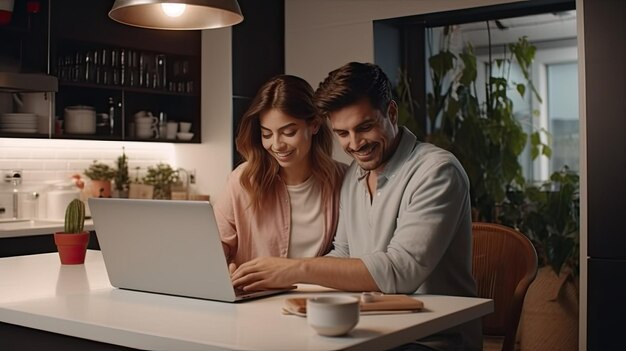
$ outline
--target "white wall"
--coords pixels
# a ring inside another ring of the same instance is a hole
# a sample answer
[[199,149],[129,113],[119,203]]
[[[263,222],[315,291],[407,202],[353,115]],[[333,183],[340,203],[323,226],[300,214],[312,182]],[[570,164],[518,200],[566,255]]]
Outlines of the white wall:
[[[314,1],[300,0],[285,0],[285,73],[297,75],[305,79],[315,88],[326,77],[329,72],[351,61],[374,62],[373,20],[401,17],[429,13],[515,2],[520,0],[318,0]],[[335,142],[334,158],[349,164],[350,159]]]
[[202,123],[202,144],[175,144],[175,153],[178,166],[187,169],[196,170],[197,178],[196,188],[198,192],[211,195],[211,200],[220,195],[228,175],[232,168],[232,85],[231,28],[206,30],[202,32],[202,103],[201,107]]
[[285,61],[286,73],[299,75],[315,87],[332,70],[350,61],[374,62],[373,20],[408,16],[412,15],[515,2],[521,0],[318,0],[314,1],[300,0],[285,0]]

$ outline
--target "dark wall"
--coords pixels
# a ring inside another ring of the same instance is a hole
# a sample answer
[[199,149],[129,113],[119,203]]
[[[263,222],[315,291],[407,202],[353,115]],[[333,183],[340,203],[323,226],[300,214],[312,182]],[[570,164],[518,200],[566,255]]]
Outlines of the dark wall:
[[622,0],[583,0],[585,63],[587,153],[587,178],[588,250],[587,341],[587,350],[610,350],[623,348],[624,317],[626,313],[626,285],[620,282],[626,275],[626,231],[623,220],[626,213],[626,184],[623,179],[626,168],[626,88],[626,68],[623,63],[626,59],[626,47],[623,42],[626,35],[626,23],[622,20],[626,12],[626,2]]
[[[232,28],[232,54],[233,86],[233,134],[236,135],[239,120],[247,109],[252,99],[262,84],[273,76],[284,73],[284,0],[238,0],[245,20]],[[241,161],[233,143],[233,165],[237,165]]]

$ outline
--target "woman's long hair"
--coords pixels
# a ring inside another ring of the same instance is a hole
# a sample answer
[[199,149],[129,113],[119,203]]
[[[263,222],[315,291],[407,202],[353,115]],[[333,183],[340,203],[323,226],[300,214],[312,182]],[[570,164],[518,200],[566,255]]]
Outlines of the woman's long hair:
[[340,186],[340,171],[332,159],[333,137],[330,129],[324,118],[319,115],[313,102],[313,91],[311,86],[304,80],[298,77],[289,75],[280,75],[271,79],[260,88],[248,109],[241,119],[236,140],[236,149],[248,163],[242,171],[241,184],[250,197],[253,211],[260,209],[266,203],[276,201],[277,187],[279,183],[279,173],[280,165],[264,148],[262,144],[259,118],[261,114],[272,109],[277,109],[291,117],[311,123],[317,120],[320,125],[319,131],[312,138],[309,155],[311,162],[312,175],[322,191],[322,198],[323,204],[332,197],[334,189]]

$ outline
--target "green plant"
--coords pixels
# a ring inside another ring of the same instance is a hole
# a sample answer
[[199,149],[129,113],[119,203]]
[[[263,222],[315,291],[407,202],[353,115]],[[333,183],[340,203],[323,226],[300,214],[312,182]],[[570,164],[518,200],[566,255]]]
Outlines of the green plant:
[[[541,133],[548,134],[543,130],[533,130],[528,135],[513,114],[513,103],[508,93],[514,92],[522,96],[530,91],[540,100],[530,78],[529,69],[534,58],[535,48],[523,37],[516,42],[505,46],[503,58],[493,59],[490,44],[487,72],[491,72],[485,87],[485,100],[480,102],[477,92],[477,59],[471,44],[467,44],[461,53],[452,52],[450,48],[450,28],[443,30],[442,49],[429,58],[429,62],[433,91],[427,95],[427,125],[422,127],[426,140],[453,152],[464,166],[470,180],[470,191],[474,220],[496,222],[516,228],[529,237],[536,247],[541,265],[549,265],[557,274],[567,266],[575,276],[579,272],[579,179],[577,174],[567,169],[552,174],[550,180],[539,186],[528,186],[523,176],[518,158],[525,146],[530,144],[530,152],[533,159],[540,155],[551,156],[551,148],[541,140]],[[403,111],[413,111],[415,104],[407,88],[409,81],[406,77],[400,80],[396,93],[399,99],[401,121]],[[527,83],[510,82],[508,74],[514,61],[518,64]],[[413,129],[417,136],[422,131]]]
[[85,211],[85,206],[84,202],[79,199],[74,199],[67,205],[65,214],[64,229],[64,233],[81,233],[84,231]]
[[529,237],[537,250],[541,265],[549,265],[558,274],[565,268],[569,268],[574,275],[578,275],[579,269],[579,232],[580,228],[579,207],[579,175],[566,167],[552,174],[549,180],[538,186],[529,186],[524,189],[516,189],[508,192],[506,200],[502,203],[498,219],[501,223],[516,228]]
[[[475,220],[495,221],[497,207],[505,198],[507,188],[512,185],[523,186],[525,182],[518,157],[529,142],[533,158],[543,154],[549,157],[551,153],[550,147],[542,142],[538,130],[528,135],[513,114],[513,103],[509,95],[513,91],[523,96],[529,90],[537,94],[529,78],[529,69],[534,57],[535,49],[524,36],[516,42],[505,46],[503,58],[492,59],[490,44],[487,68],[489,75],[485,89],[485,101],[480,101],[477,86],[477,60],[471,43],[467,43],[461,52],[453,52],[450,43],[452,31],[449,27],[442,32],[442,49],[428,58],[432,90],[427,94],[426,101],[427,126],[422,126],[425,140],[452,152],[460,161],[467,173],[470,181],[471,201]],[[400,98],[400,120],[406,119],[403,111],[413,111],[415,103],[406,92],[407,81],[402,78],[396,91]],[[526,84],[510,82],[508,75],[514,61],[518,64],[526,80]]]
[[154,190],[153,199],[171,199],[171,186],[179,180],[178,172],[173,169],[169,164],[160,163],[153,167],[148,167],[146,175],[143,178],[143,183],[154,186]]
[[128,163],[128,159],[123,149],[122,155],[117,158],[117,169],[115,177],[115,189],[121,192],[128,191],[130,180],[129,176]]
[[116,170],[110,166],[106,164],[94,160],[92,164],[84,171],[85,176],[92,180],[112,180],[116,175]]

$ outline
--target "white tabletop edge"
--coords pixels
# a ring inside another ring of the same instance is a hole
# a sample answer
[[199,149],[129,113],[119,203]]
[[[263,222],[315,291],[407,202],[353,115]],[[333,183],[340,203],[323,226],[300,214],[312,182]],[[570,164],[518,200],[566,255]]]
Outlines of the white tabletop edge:
[[[250,311],[256,309],[267,315],[277,315],[284,297],[278,296],[237,304],[232,304],[151,294],[119,291],[109,285],[99,251],[89,250],[87,264],[71,267],[61,267],[56,253],[0,259],[0,276],[4,275],[15,283],[0,280],[0,291],[7,291],[7,296],[0,292],[0,321],[7,323],[113,344],[135,348],[161,350],[181,349],[192,350],[254,349],[255,342],[268,342],[259,347],[271,345],[272,329],[247,333],[251,323],[242,321],[251,319],[255,314]],[[358,326],[347,338],[326,338],[315,335],[307,326],[304,318],[292,316],[271,317],[296,334],[296,338],[276,348],[323,349],[335,350],[348,349],[384,349],[425,336],[454,325],[478,318],[493,311],[493,300],[444,296],[417,295],[425,302],[426,312],[440,300],[448,304],[460,303],[464,306],[462,310],[430,320],[420,325],[409,325],[411,319],[420,316],[401,315],[389,316],[363,316]],[[231,311],[241,320],[225,320],[223,324],[231,327],[226,331],[233,334],[231,339],[217,335],[214,340],[202,339],[202,328],[197,328],[197,323],[218,328],[213,318],[205,314],[214,310],[220,313]],[[183,326],[179,332],[160,327],[157,323],[150,325],[152,318],[164,318],[159,314],[167,314],[177,320],[189,319],[199,331],[195,334]],[[134,312],[146,313],[147,323],[124,320],[123,316],[101,316],[103,310],[117,308],[125,306]],[[381,319],[387,324],[398,324],[398,328],[373,337],[371,331],[376,329]],[[19,278],[20,268],[24,274],[49,274],[39,279]],[[78,311],[72,306],[61,306],[69,302],[85,307],[87,312]],[[74,281],[86,277],[89,281],[87,289]],[[41,286],[41,292],[31,291],[36,286]],[[21,286],[29,291],[20,293]],[[67,289],[58,286],[68,283]],[[312,293],[305,290],[304,295]],[[133,305],[137,300],[139,305]]]

